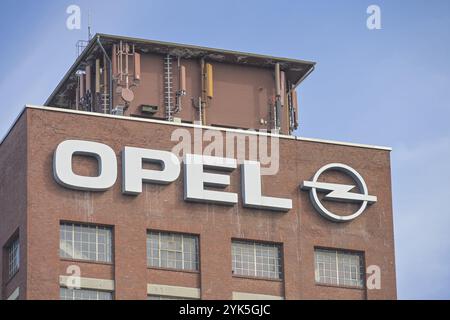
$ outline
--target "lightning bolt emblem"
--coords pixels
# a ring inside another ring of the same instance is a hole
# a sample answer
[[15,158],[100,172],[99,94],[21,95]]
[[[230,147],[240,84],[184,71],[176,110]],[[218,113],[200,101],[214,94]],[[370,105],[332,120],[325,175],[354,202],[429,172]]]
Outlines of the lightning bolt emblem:
[[365,194],[355,193],[350,191],[355,188],[355,185],[351,185],[330,183],[319,182],[313,181],[304,181],[302,185],[301,184],[301,189],[306,190],[310,190],[314,188],[320,192],[324,192],[331,191],[325,195],[325,199],[330,200],[336,201],[355,202],[367,201],[369,203],[373,203],[377,201],[377,197]]

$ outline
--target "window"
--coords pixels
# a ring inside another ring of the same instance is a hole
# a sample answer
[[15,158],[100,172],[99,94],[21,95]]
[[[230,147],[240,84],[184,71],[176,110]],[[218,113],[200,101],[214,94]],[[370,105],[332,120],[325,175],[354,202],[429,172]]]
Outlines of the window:
[[232,266],[233,274],[237,275],[257,277],[276,279],[282,279],[281,253],[280,246],[275,244],[269,244],[246,241],[232,241]]
[[63,300],[112,300],[113,298],[112,292],[95,290],[87,289],[72,289],[61,287],[60,290],[60,299]]
[[7,248],[8,260],[8,274],[9,278],[11,278],[18,272],[20,263],[20,246],[19,237],[16,237],[9,245]]
[[147,298],[147,300],[200,300],[198,299],[184,297],[168,296],[158,295],[148,295]]
[[99,226],[68,223],[62,223],[60,227],[60,256],[64,258],[86,260],[100,262],[111,262],[112,240],[112,232],[111,228]]
[[364,268],[363,255],[360,253],[337,250],[315,249],[315,279],[317,283],[328,284],[342,286],[364,287]]
[[199,267],[198,240],[197,236],[183,234],[160,232],[156,232],[150,231],[147,236],[147,263],[149,267],[173,268],[173,269],[197,271]]

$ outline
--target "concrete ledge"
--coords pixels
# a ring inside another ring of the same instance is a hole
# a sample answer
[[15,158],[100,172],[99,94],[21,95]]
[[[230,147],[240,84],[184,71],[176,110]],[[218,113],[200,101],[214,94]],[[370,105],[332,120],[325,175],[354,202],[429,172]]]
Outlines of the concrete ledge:
[[7,299],[8,300],[17,300],[19,298],[20,290],[18,286],[13,292]]
[[261,294],[250,293],[240,292],[233,292],[232,295],[232,299],[235,300],[284,300],[284,297],[280,296],[269,295]]
[[[87,278],[81,277],[80,280],[80,288],[85,289],[90,289],[108,291],[114,291],[114,280],[102,279],[91,278]],[[62,276],[61,274],[60,279],[60,285],[66,287],[68,287],[68,283],[72,284],[72,280],[71,282],[72,277],[70,276]]]
[[200,293],[200,289],[198,288],[186,287],[174,286],[154,284],[147,284],[147,294],[150,295],[168,296],[173,297],[177,297],[197,299],[201,299]]

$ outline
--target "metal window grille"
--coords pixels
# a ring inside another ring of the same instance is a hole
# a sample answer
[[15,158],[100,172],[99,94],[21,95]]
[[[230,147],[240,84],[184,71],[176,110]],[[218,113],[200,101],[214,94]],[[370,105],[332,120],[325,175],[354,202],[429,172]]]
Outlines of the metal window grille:
[[232,241],[232,269],[234,275],[238,275],[277,279],[282,279],[282,274],[281,251],[279,245],[245,241]]
[[197,271],[199,267],[198,236],[163,232],[154,232],[152,231],[147,233],[147,262],[148,266],[152,267],[169,268],[183,270],[190,270]]
[[16,239],[12,241],[8,248],[8,274],[10,278],[15,275],[19,268],[20,262],[20,244],[18,236]]
[[148,295],[147,298],[147,300],[200,300],[198,299],[184,297],[166,296],[162,295]]
[[113,300],[113,296],[112,292],[95,290],[87,289],[72,289],[61,287],[60,290],[60,300]]
[[317,283],[328,284],[340,286],[364,287],[365,270],[363,256],[361,253],[351,252],[340,250],[315,249],[315,279]]
[[87,225],[68,223],[63,223],[60,227],[60,256],[63,258],[77,259],[101,262],[112,262],[112,232],[111,228],[99,226]]

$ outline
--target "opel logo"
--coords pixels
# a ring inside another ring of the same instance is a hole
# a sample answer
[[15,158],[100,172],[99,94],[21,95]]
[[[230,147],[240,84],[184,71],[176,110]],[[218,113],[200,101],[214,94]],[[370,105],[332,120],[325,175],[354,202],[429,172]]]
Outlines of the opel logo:
[[[353,220],[363,213],[367,207],[367,205],[375,203],[378,200],[376,196],[369,195],[367,186],[361,175],[354,169],[347,165],[338,163],[331,163],[320,168],[316,173],[311,181],[304,181],[300,188],[303,190],[309,190],[310,198],[315,209],[325,218],[335,222],[345,222]],[[335,214],[324,207],[318,196],[318,192],[329,192],[324,196],[324,200],[329,200],[333,201],[361,203],[360,208],[353,214],[344,216]],[[354,185],[350,185],[320,182],[318,181],[320,176],[325,172],[330,170],[339,171],[350,176],[354,181],[359,190],[360,193],[349,192],[356,186]]]

